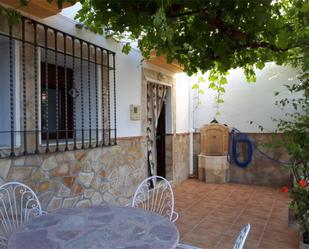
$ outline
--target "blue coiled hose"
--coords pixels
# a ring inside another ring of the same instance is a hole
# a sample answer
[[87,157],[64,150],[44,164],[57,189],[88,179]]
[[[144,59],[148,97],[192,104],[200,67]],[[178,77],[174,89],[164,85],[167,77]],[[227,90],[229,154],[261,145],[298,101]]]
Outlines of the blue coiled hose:
[[[248,136],[242,133],[237,129],[233,128],[230,133],[229,145],[227,159],[230,163],[232,162],[231,157],[232,155],[233,160],[238,167],[244,168],[248,166],[252,160],[253,152],[254,149],[267,159],[279,164],[289,165],[293,162],[287,161],[281,161],[273,158],[269,156],[264,152],[259,149],[251,140]],[[237,144],[239,143],[243,143],[247,144],[248,149],[248,153],[247,158],[245,161],[239,161],[237,154]]]
[[[244,168],[248,166],[252,160],[253,148],[253,146],[251,140],[244,134],[243,134],[238,130],[234,128],[231,131],[230,135],[229,150],[228,157],[228,161],[231,162],[230,154],[232,154],[233,159],[236,165],[242,168]],[[237,152],[237,145],[238,143],[242,143],[246,144],[248,148],[248,152],[247,159],[243,161],[241,161],[238,159]],[[232,149],[232,153],[231,151]]]

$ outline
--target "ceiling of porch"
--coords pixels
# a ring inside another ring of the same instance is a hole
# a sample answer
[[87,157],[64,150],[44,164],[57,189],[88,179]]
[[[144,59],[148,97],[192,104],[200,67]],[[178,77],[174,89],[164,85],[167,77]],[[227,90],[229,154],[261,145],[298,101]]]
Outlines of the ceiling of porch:
[[152,51],[150,56],[151,58],[146,62],[160,67],[161,67],[165,69],[174,73],[178,73],[183,72],[183,67],[179,64],[177,62],[173,62],[169,64],[169,63],[166,62],[166,55],[163,55],[157,56],[155,51]]
[[[52,1],[52,3],[49,3],[45,0],[30,0],[27,6],[22,6],[20,2],[20,0],[0,0],[0,4],[4,4],[9,6],[10,7],[24,12],[39,18],[45,18],[50,16],[55,15],[61,11],[62,10],[58,8],[56,1]],[[67,2],[63,2],[63,8],[67,8],[67,7],[71,6],[71,4]]]

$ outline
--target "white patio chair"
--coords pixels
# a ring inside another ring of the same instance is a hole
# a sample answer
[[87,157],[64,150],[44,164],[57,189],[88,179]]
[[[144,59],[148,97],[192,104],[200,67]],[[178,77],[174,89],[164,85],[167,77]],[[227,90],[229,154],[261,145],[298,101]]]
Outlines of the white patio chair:
[[250,230],[250,224],[246,224],[241,230],[235,242],[233,249],[243,249],[244,244]]
[[155,212],[169,219],[170,221],[175,222],[178,218],[178,213],[174,211],[174,197],[171,185],[166,179],[160,176],[152,176],[142,181],[142,182],[137,189],[135,193],[133,198],[132,207],[141,208],[145,209],[152,212]]
[[17,230],[22,224],[35,217],[42,215],[41,205],[36,195],[31,188],[24,184],[17,182],[9,182],[0,186],[0,245],[7,247],[7,242],[11,234]]
[[[246,224],[241,230],[235,242],[233,249],[243,249],[244,244],[249,232],[250,228],[250,224]],[[190,245],[179,243],[176,248],[177,249],[201,249],[203,248],[195,247]]]
[[186,244],[179,243],[176,248],[177,249],[203,249],[198,247],[197,247]]

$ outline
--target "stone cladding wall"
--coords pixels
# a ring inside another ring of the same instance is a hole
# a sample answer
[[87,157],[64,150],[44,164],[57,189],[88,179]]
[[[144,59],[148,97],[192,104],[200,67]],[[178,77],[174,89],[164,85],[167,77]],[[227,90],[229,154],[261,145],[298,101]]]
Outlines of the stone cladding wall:
[[166,179],[171,180],[173,179],[173,134],[166,134],[165,139],[165,153],[166,171]]
[[117,146],[56,153],[34,156],[29,156],[12,159],[0,159],[0,184],[9,181],[17,181],[22,182],[30,186],[37,194],[44,210],[48,211],[62,207],[83,206],[98,205],[104,203],[119,205],[125,205],[130,204],[132,196],[140,182],[146,177],[146,160],[145,141],[140,137],[131,137],[133,138],[119,139]]
[[[290,183],[290,174],[285,166],[268,159],[262,156],[255,148],[253,152],[253,157],[251,162],[248,167],[244,168],[240,168],[234,162],[230,166],[230,182],[246,184],[250,184],[270,186],[282,186]],[[247,135],[253,140],[255,144],[261,145],[271,142],[273,134],[269,133],[248,133]],[[282,149],[278,149],[270,148],[267,149],[263,147],[261,150],[271,157],[281,161],[288,161],[288,155]],[[200,151],[200,134],[195,132],[194,139],[194,153]],[[240,158],[238,159],[242,161],[241,156],[246,148],[239,145],[239,152]]]
[[185,133],[186,134],[176,134],[174,137],[173,147],[174,149],[173,155],[174,161],[174,184],[178,184],[187,179],[188,179],[189,173],[189,134]]
[[[230,168],[230,176],[231,182],[249,184],[263,185],[270,186],[282,186],[290,183],[290,174],[286,166],[270,160],[265,157],[254,148],[253,153],[252,161],[248,167],[244,168],[239,168],[236,164],[232,164]],[[288,161],[288,155],[283,149],[265,148],[265,146],[260,149],[264,152],[270,157],[280,161]],[[272,133],[265,134],[261,133],[250,133],[249,136],[256,144],[261,145],[269,143],[272,141]],[[239,152],[241,155],[246,148],[240,146]]]

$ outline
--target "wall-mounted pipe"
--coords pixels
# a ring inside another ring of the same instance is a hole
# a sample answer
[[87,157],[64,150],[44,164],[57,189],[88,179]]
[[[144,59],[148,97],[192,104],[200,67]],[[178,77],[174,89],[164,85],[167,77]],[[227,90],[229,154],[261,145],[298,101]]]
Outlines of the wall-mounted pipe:
[[189,139],[189,177],[192,177],[193,175],[193,130],[193,102],[192,92],[191,81],[189,77],[187,78],[188,80],[188,121]]

